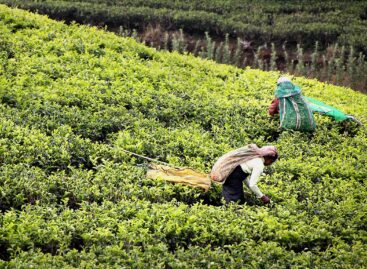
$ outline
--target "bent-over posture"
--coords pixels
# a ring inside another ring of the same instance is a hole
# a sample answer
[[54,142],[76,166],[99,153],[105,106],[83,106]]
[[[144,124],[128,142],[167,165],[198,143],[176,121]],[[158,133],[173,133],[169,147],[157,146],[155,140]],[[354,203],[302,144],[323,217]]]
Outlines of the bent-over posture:
[[301,88],[295,85],[291,82],[289,78],[285,77],[280,77],[277,82],[277,86],[275,92],[275,98],[272,102],[270,106],[268,111],[271,116],[280,113],[280,129],[289,129],[307,132],[311,132],[315,130],[316,126],[312,112],[312,111],[301,92]]
[[246,186],[265,204],[269,203],[270,201],[269,197],[263,194],[257,185],[265,166],[271,165],[278,157],[277,149],[273,146],[267,146],[260,148],[253,144],[231,151],[219,158],[214,165],[210,175],[212,180],[222,184],[222,194],[226,202],[237,202],[241,203],[245,202],[243,187],[243,181],[245,181]]

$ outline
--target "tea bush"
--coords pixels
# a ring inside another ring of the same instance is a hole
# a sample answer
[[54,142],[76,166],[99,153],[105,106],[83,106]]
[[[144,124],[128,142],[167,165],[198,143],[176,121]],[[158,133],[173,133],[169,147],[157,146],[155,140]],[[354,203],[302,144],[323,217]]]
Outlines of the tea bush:
[[278,1],[260,0],[262,1],[238,0],[217,1],[209,0],[174,1],[158,0],[123,0],[109,1],[81,0],[77,1],[71,0],[56,1],[52,0],[34,0],[30,1],[10,0],[0,0],[1,3],[47,14],[54,18],[64,20],[68,22],[75,21],[82,23],[89,23],[97,25],[106,25],[112,28],[121,26],[131,29],[144,28],[150,25],[159,25],[168,30],[177,30],[181,28],[186,32],[203,34],[207,31],[215,35],[223,36],[227,33],[233,36],[237,36],[261,43],[275,41],[281,43],[285,41],[292,43],[301,43],[308,48],[312,48],[315,40],[320,41],[321,45],[326,47],[331,43],[336,43],[355,46],[359,51],[367,52],[365,45],[366,39],[364,33],[366,29],[365,21],[367,17],[366,1],[318,1],[314,0],[305,2],[292,0]]
[[[266,115],[279,73],[237,68],[176,53],[160,52],[137,43],[132,39],[124,38],[90,27],[73,24],[69,26],[42,16],[0,5],[1,52],[0,79],[0,268],[236,268],[362,268],[367,261],[366,204],[367,148],[366,129],[353,123],[336,123],[327,118],[317,116],[318,130],[313,134],[277,130],[279,121]],[[147,161],[129,155],[121,150],[128,150],[164,161],[176,166],[188,166],[207,173],[217,158],[227,151],[249,143],[277,145],[281,157],[274,166],[267,169],[259,187],[272,198],[272,204],[266,208],[250,194],[245,205],[226,205],[222,202],[220,185],[213,185],[209,192],[146,178]],[[351,90],[297,77],[294,82],[301,86],[305,94],[335,106],[367,123],[367,97]]]

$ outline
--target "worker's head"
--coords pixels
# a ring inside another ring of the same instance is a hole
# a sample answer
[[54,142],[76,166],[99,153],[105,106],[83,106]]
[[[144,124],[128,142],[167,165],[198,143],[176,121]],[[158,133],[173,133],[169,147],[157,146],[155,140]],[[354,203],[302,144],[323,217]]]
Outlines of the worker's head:
[[263,156],[264,160],[264,164],[265,166],[269,166],[273,164],[278,158],[278,154],[276,151],[275,154],[267,155],[268,156]]
[[257,154],[264,158],[264,163],[266,166],[270,165],[277,160],[278,156],[278,152],[276,147],[274,146],[264,146],[258,149],[257,150]]
[[277,80],[277,84],[279,84],[283,82],[291,82],[291,81],[288,77],[284,76],[283,76],[279,77],[279,79]]

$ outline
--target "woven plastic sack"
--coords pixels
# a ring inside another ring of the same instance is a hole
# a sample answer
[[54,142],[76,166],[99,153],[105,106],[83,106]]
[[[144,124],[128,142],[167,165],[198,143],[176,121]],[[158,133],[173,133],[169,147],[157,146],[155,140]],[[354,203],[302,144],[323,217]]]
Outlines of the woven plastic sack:
[[195,171],[189,168],[173,168],[168,166],[153,164],[151,164],[146,174],[147,178],[164,180],[169,182],[181,184],[203,189],[206,193],[208,191],[211,185],[211,180],[208,174],[203,173]]
[[276,90],[275,95],[279,100],[280,127],[282,129],[289,129],[303,131],[314,131],[316,127],[312,111],[308,104],[304,98],[301,93],[301,89],[290,82],[283,82],[278,85]]

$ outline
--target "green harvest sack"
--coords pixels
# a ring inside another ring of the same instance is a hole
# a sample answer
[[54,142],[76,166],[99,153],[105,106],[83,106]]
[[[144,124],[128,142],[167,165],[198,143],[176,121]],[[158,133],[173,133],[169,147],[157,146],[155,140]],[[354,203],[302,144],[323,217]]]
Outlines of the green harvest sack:
[[290,82],[286,81],[278,84],[275,92],[275,96],[280,99],[279,100],[280,128],[283,129],[289,129],[308,132],[311,132],[315,130],[316,126],[312,111],[304,98],[301,93],[301,89],[297,86]]

